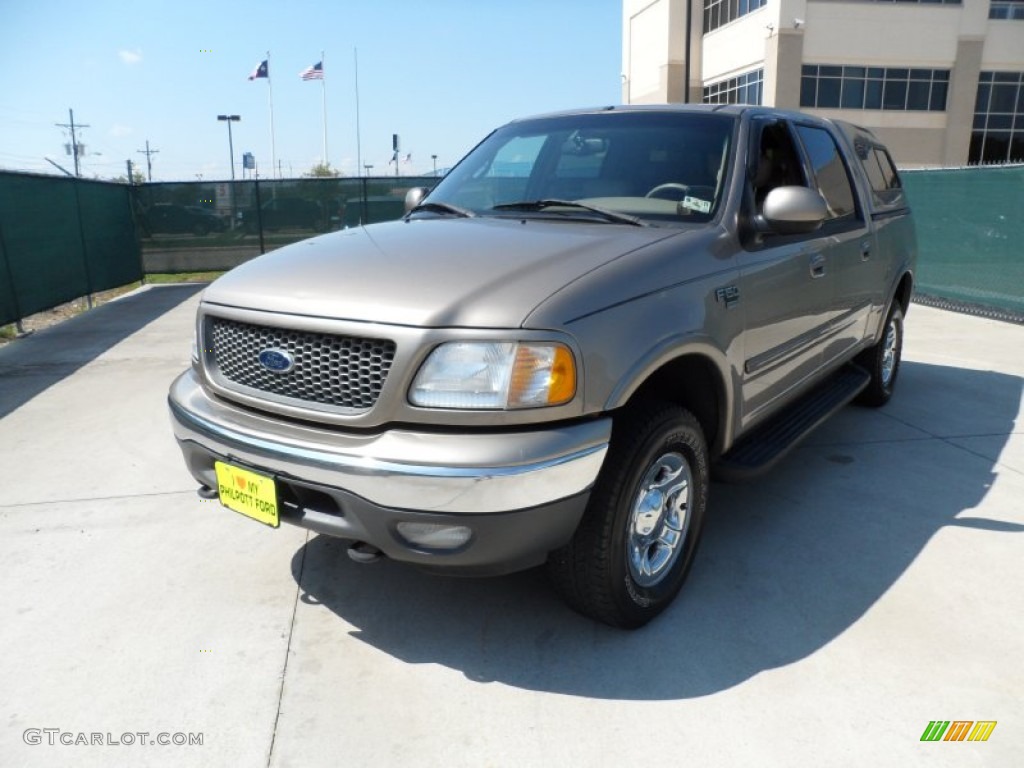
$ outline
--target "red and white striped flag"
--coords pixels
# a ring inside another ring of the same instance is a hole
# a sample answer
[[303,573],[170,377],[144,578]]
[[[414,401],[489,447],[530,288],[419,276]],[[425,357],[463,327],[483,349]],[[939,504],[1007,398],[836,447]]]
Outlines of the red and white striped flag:
[[324,74],[322,61],[321,61],[303,70],[300,74],[300,78],[305,81],[312,80],[320,80],[324,79]]

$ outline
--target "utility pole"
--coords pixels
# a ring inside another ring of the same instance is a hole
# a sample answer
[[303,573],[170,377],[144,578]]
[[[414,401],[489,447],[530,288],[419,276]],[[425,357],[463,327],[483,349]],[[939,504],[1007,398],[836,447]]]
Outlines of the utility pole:
[[133,165],[130,158],[126,160],[127,176],[128,184],[132,186],[134,182],[133,177]]
[[137,150],[138,153],[145,154],[147,157],[147,170],[148,174],[147,177],[149,182],[152,183],[152,178],[151,155],[159,152],[159,150],[151,150],[149,146],[149,142],[147,138],[145,150]]
[[[72,140],[71,146],[74,160],[75,176],[79,178],[80,174],[79,160],[80,150],[75,131],[76,127],[73,115],[73,109],[69,108],[69,124],[55,124],[56,126],[70,129]],[[87,128],[92,126],[86,124],[79,124],[77,128]]]

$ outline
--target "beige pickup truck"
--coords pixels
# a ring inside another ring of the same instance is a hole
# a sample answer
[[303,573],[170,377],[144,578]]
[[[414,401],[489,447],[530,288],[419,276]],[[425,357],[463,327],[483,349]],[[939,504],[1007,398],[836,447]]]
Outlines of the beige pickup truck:
[[713,476],[733,480],[764,472],[828,415],[855,399],[875,407],[888,401],[896,381],[917,252],[912,218],[893,161],[872,133],[851,125],[766,108],[738,106],[658,107],[575,111],[515,121],[492,132],[432,189],[410,192],[404,219],[325,234],[275,251],[233,270],[206,288],[199,306],[192,366],[172,383],[169,401],[174,432],[201,495],[273,528],[286,522],[350,541],[349,554],[360,563],[386,558],[456,574],[502,573],[546,563],[554,586],[575,610],[614,626],[640,627],[670,605],[694,560]]

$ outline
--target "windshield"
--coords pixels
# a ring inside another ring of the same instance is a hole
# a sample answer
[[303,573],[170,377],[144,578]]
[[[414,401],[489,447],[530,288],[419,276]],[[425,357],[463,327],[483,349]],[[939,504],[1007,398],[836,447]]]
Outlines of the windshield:
[[[600,216],[600,211],[622,214],[650,223],[703,223],[715,216],[722,197],[735,120],[729,116],[705,113],[627,112],[610,111],[521,121],[505,126],[488,137],[439,183],[427,199],[430,203],[446,204],[477,215],[494,216],[581,218],[621,224],[623,217]],[[558,200],[585,204],[581,206],[557,205]]]

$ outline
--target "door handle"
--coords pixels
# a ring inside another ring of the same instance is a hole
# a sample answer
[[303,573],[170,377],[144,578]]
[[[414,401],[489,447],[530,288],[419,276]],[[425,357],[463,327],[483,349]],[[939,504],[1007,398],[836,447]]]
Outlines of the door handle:
[[826,274],[826,260],[824,255],[820,253],[814,253],[810,259],[810,273],[812,278],[816,279],[822,277]]
[[870,241],[866,240],[861,242],[861,261],[869,261],[871,254],[871,245]]

